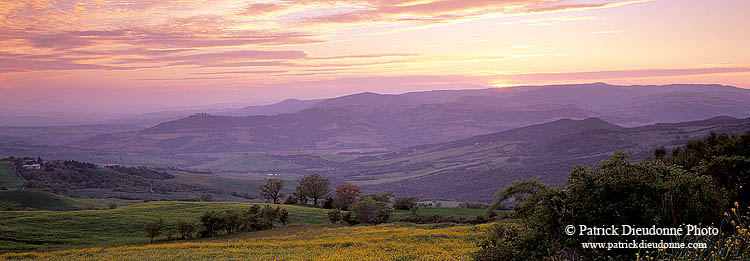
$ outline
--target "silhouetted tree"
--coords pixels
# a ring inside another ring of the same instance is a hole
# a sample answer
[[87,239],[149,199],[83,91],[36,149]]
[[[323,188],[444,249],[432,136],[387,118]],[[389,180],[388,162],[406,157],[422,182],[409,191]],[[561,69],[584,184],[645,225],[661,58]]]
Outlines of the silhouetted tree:
[[279,179],[268,179],[266,183],[259,186],[258,188],[261,192],[260,193],[261,197],[265,199],[270,200],[275,204],[279,204],[279,199],[283,197],[283,193],[280,192],[283,187],[284,181]]
[[359,197],[363,194],[360,187],[355,185],[347,184],[342,184],[337,186],[335,194],[333,198],[333,207],[344,210],[349,210]]
[[147,235],[150,239],[150,243],[153,243],[153,239],[161,234],[165,228],[166,227],[164,219],[160,219],[158,220],[145,223],[144,228],[145,231]]
[[314,205],[318,206],[318,199],[324,198],[330,191],[330,181],[321,177],[321,176],[317,174],[312,174],[304,177],[299,183],[296,189],[297,192],[304,197],[313,199]]

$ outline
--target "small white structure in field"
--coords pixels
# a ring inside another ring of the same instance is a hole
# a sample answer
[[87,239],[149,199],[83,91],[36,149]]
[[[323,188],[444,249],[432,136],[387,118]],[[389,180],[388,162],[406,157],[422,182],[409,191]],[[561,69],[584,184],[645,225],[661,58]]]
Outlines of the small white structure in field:
[[23,169],[28,170],[39,170],[41,169],[41,165],[39,164],[31,164],[27,165],[22,165]]

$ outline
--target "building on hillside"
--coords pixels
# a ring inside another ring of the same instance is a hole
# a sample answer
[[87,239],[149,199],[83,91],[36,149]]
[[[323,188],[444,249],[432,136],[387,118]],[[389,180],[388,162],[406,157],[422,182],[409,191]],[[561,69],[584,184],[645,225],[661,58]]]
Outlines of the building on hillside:
[[103,164],[102,166],[105,168],[116,168],[122,166],[119,164]]
[[23,169],[28,170],[39,170],[41,169],[41,165],[39,164],[30,164],[26,165],[22,165]]

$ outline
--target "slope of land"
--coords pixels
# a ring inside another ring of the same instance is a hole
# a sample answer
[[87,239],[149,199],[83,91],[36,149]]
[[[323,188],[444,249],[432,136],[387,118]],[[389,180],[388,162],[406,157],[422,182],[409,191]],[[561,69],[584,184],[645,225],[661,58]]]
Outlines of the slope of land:
[[[253,203],[230,203],[226,202],[218,203],[194,202],[151,202],[106,210],[60,211],[49,212],[45,211],[0,211],[0,228],[3,232],[0,236],[0,252],[27,250],[41,250],[112,246],[127,244],[147,243],[148,241],[143,230],[143,223],[163,218],[169,225],[167,230],[176,235],[175,223],[182,220],[197,222],[199,216],[210,210],[223,211],[229,209],[240,210],[252,207]],[[327,222],[327,210],[307,207],[282,205],[283,208],[289,210],[291,224],[317,224]]]
[[300,175],[321,174],[333,180],[334,184],[347,183],[363,186],[368,192],[383,192],[392,191],[401,196],[413,196],[423,199],[439,199],[460,201],[469,200],[489,201],[496,190],[520,178],[538,177],[549,184],[563,184],[571,170],[579,165],[590,166],[618,152],[632,153],[632,159],[642,159],[651,155],[655,147],[664,146],[668,149],[685,144],[688,140],[703,138],[711,132],[720,133],[740,134],[750,130],[750,119],[737,119],[729,117],[716,117],[699,121],[660,124],[631,128],[621,127],[597,118],[578,120],[566,119],[448,142],[418,146],[387,152],[363,154],[353,154],[334,160],[322,155],[308,154],[281,155],[277,154],[259,154],[251,158],[264,161],[253,163],[259,166],[255,169],[250,165],[239,165],[234,169],[220,160],[203,166],[225,166],[225,171],[254,171],[263,174],[262,167],[273,163],[274,170],[266,173],[278,173],[283,178],[291,180]]
[[10,190],[6,191],[0,191],[0,206],[8,209],[23,210],[27,209],[34,210],[61,211],[92,209],[105,209],[109,207],[109,203],[113,203],[117,206],[129,205],[140,201],[133,201],[114,199],[90,199],[70,198],[46,192],[26,190]]
[[21,187],[24,183],[22,179],[18,176],[14,170],[13,165],[8,162],[0,161],[0,187],[7,189],[15,189]]

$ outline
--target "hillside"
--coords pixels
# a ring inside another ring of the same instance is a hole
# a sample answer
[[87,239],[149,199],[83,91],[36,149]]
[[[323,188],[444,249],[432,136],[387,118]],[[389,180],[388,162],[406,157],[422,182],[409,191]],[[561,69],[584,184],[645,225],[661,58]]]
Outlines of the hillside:
[[192,167],[196,169],[218,169],[229,172],[238,172],[232,176],[252,176],[248,172],[279,174],[282,179],[293,180],[303,175],[321,174],[331,179],[335,183],[349,183],[359,185],[369,192],[382,192],[393,191],[400,196],[414,196],[423,199],[439,199],[460,201],[469,200],[489,201],[496,190],[518,179],[536,176],[551,184],[563,184],[571,170],[578,165],[591,166],[619,151],[632,153],[632,159],[642,159],[651,155],[654,148],[661,146],[671,148],[685,144],[688,140],[703,138],[711,132],[739,134],[750,130],[750,119],[739,119],[728,117],[715,117],[705,120],[675,123],[666,123],[630,128],[622,127],[597,118],[578,120],[565,119],[442,143],[422,145],[386,152],[322,155],[305,153],[289,154],[240,154]]
[[65,211],[91,209],[105,209],[109,207],[109,203],[112,202],[118,206],[129,205],[140,201],[112,199],[88,199],[70,198],[46,192],[25,190],[10,190],[6,191],[0,191],[0,211],[9,210],[33,210],[56,211]]
[[[192,220],[197,221],[200,215],[210,210],[223,211],[229,209],[240,210],[255,205],[250,203],[217,203],[195,202],[150,202],[107,210],[68,211],[60,212],[26,211],[0,211],[0,228],[3,232],[0,236],[0,252],[27,250],[42,250],[121,245],[128,244],[149,243],[143,231],[143,225],[146,221],[150,221],[162,218],[170,225],[169,230],[176,234],[174,224],[179,220]],[[327,219],[326,210],[317,208],[282,205],[289,211],[291,224],[313,224],[324,223]]]
[[[718,85],[615,86],[602,83],[589,84],[517,87],[494,89],[419,92],[391,95],[371,93],[362,93],[322,100],[309,101],[289,100],[279,104],[247,109],[261,115],[239,117],[199,114],[158,124],[144,130],[97,135],[72,144],[77,147],[113,151],[143,152],[162,155],[196,153],[299,151],[325,152],[395,150],[418,145],[444,142],[562,119],[581,119],[596,117],[621,126],[638,126],[663,122],[674,122],[698,120],[717,116],[750,117],[750,90]],[[228,115],[246,115],[241,112]]]
[[355,172],[340,172],[335,176],[343,181],[364,185],[366,189],[373,191],[393,191],[400,195],[407,195],[434,199],[489,200],[494,191],[518,179],[535,176],[550,184],[563,184],[568,174],[575,166],[591,166],[619,151],[631,153],[633,159],[642,159],[651,155],[655,147],[664,146],[668,149],[685,144],[689,140],[703,138],[711,132],[738,134],[750,131],[750,119],[738,119],[727,117],[717,117],[705,120],[677,123],[669,123],[630,128],[624,128],[593,118],[582,120],[563,120],[445,143],[414,147],[374,156],[362,157],[356,160],[362,168]]

